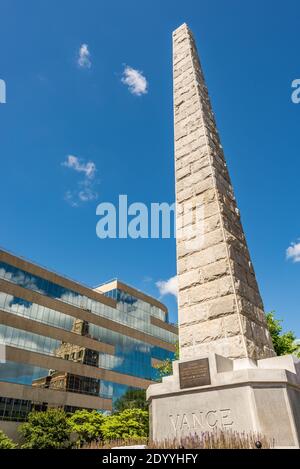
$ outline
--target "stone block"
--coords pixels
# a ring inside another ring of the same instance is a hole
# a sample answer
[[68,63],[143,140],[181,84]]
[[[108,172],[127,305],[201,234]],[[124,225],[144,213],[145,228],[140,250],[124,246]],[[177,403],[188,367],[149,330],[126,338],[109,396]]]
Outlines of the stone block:
[[220,243],[218,244],[204,249],[200,252],[194,253],[178,260],[178,267],[184,259],[184,268],[188,270],[206,266],[212,263],[217,262],[222,259],[227,259],[227,254],[226,247],[225,243]]
[[[177,235],[177,253],[179,288],[179,317],[183,319],[184,330],[179,329],[180,342],[183,348],[182,353],[190,354],[191,343],[189,325],[194,328],[193,347],[206,342],[205,337],[211,337],[211,350],[220,350],[231,357],[256,357],[269,356],[272,350],[272,342],[269,336],[263,316],[263,306],[243,230],[230,178],[202,70],[193,38],[185,24],[174,37],[174,97],[175,159],[181,163],[176,167]],[[228,339],[233,335],[239,336],[235,342]],[[225,327],[223,336],[219,330],[220,324]],[[227,350],[221,347],[226,336]],[[190,210],[189,216],[185,217],[187,206]],[[196,306],[200,312],[196,315]],[[195,342],[195,334],[199,340]]]
[[199,303],[210,299],[219,298],[227,295],[233,293],[233,289],[232,280],[229,274],[219,279],[214,280],[205,284],[194,287],[190,292],[190,304]]
[[179,363],[189,364],[190,359],[186,358],[174,363],[172,377],[164,378],[161,384],[152,384],[147,391],[147,397],[151,405],[152,431],[153,441],[178,440],[183,437],[218,430],[261,435],[266,439],[272,447],[299,448],[300,444],[300,377],[298,368],[294,368],[294,372],[290,371],[290,360],[286,370],[284,362],[279,356],[268,360],[272,364],[272,368],[267,367],[267,360],[230,360],[216,354],[209,353],[191,357],[193,360],[207,358],[209,362],[209,368],[210,384],[181,389],[179,378]]

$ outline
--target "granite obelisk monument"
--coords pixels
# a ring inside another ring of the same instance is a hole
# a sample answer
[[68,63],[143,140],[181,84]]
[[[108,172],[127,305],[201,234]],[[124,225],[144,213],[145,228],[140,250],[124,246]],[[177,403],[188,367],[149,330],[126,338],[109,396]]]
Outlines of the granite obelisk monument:
[[[276,357],[266,323],[262,301],[250,257],[222,147],[220,141],[194,39],[187,25],[183,24],[173,34],[173,68],[176,194],[178,302],[180,360],[173,363],[173,376],[164,378],[162,384],[150,385],[147,394],[151,407],[151,431],[153,440],[172,439],[217,428],[260,433],[273,440],[277,446],[298,447],[300,439],[300,361],[292,356]],[[192,217],[185,216],[187,208]]]

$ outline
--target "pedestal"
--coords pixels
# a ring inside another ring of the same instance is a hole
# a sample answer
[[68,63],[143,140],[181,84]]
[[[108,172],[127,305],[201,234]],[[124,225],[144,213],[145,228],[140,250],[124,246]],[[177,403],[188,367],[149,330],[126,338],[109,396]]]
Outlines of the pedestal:
[[190,360],[182,360],[173,362],[173,375],[163,378],[162,383],[150,385],[147,391],[147,397],[151,405],[151,432],[153,441],[173,440],[182,437],[216,429],[260,433],[269,440],[274,441],[274,447],[280,447],[299,448],[300,442],[300,360],[291,355],[264,359],[256,361],[249,359],[237,359],[233,360],[214,354],[210,354]]

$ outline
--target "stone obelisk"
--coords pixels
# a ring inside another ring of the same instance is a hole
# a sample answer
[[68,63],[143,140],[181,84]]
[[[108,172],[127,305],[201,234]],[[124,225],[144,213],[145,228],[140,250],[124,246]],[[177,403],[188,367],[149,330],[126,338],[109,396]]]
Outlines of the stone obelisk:
[[[248,357],[257,359],[275,356],[272,343],[266,324],[263,305],[256,280],[223,152],[210,102],[208,93],[193,37],[185,23],[173,33],[174,124],[175,134],[176,196],[177,218],[182,217],[177,236],[177,263],[179,291],[178,297],[180,353],[180,358],[188,358],[200,353],[214,351],[226,357],[235,358]],[[183,217],[184,207],[201,208],[199,217],[194,222],[194,229],[189,230],[185,224],[191,223],[188,217]],[[190,242],[196,237],[194,243]]]
[[173,33],[174,98],[177,252],[177,267],[179,286],[179,325],[180,359],[173,362],[173,375],[163,378],[162,383],[149,386],[147,396],[150,406],[151,437],[156,441],[180,439],[189,435],[213,431],[217,429],[260,434],[275,442],[275,446],[300,447],[300,360],[291,355],[276,357],[266,325],[262,302],[251,261],[231,183],[194,40],[188,26],[184,24]]

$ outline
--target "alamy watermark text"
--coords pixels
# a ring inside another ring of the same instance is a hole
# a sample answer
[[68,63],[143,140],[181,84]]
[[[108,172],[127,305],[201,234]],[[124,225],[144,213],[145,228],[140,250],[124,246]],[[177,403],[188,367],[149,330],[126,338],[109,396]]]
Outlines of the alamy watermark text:
[[97,206],[96,213],[100,217],[96,227],[96,234],[101,239],[114,239],[118,238],[125,239],[129,238],[134,239],[157,239],[162,238],[164,239],[175,238],[183,240],[186,249],[189,250],[199,249],[203,242],[205,229],[205,207],[202,205],[196,205],[190,201],[180,204],[177,208],[177,214],[175,203],[171,204],[166,202],[158,203],[152,203],[148,206],[141,202],[136,202],[129,204],[127,195],[123,194],[119,196],[118,205],[108,202],[102,202]]
[[6,84],[4,80],[2,79],[0,79],[0,104],[5,104],[6,102]]
[[300,79],[296,79],[292,81],[291,87],[296,89],[292,92],[291,99],[294,104],[299,104],[300,102]]

